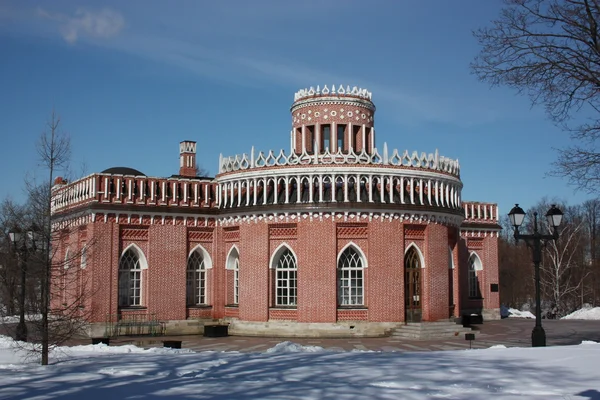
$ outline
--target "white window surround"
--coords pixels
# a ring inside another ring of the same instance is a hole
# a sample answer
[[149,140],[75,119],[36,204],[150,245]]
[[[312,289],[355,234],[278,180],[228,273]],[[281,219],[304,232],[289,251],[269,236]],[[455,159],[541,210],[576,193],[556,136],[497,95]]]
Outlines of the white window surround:
[[406,248],[404,254],[405,257],[411,247],[414,248],[416,252],[419,257],[419,261],[421,266],[421,270],[425,268],[425,262],[424,257],[421,251],[417,245],[413,242],[411,242]]
[[449,269],[454,270],[455,268],[453,252],[451,247],[449,246],[448,245],[449,257]]
[[71,264],[70,255],[70,248],[67,247],[66,251],[65,252],[64,264],[63,268],[66,270],[70,268]]
[[345,250],[349,247],[353,247],[356,252],[360,255],[362,263],[364,269],[368,268],[368,261],[366,256],[361,248],[357,244],[352,241],[350,241],[341,249],[337,256],[336,265],[337,267],[339,264],[339,262],[342,255]]
[[[366,258],[360,248],[352,243],[348,243],[338,255],[337,268],[338,306],[363,306],[365,303],[365,295],[364,291],[365,285],[364,278],[364,271],[366,263]],[[349,259],[348,254],[351,250],[354,254]]]
[[189,255],[186,270],[186,302],[187,306],[207,305],[207,276],[206,259],[200,248],[197,248]]
[[477,253],[473,251],[470,254],[468,261],[468,288],[469,292],[468,294],[470,298],[478,298],[482,296],[480,289],[479,275],[479,271],[483,271],[483,268],[480,257]]
[[230,249],[226,258],[226,269],[230,270],[234,270],[235,269],[235,265],[234,263],[236,258],[240,259],[239,258],[239,250],[237,246],[238,245],[233,245]]
[[84,245],[82,248],[81,252],[80,261],[80,267],[81,269],[85,269],[87,266],[87,246]]
[[204,265],[205,269],[212,269],[213,266],[212,259],[207,251],[202,245],[198,244],[193,248],[192,248],[188,255],[188,259],[195,251],[199,251],[202,255],[204,260]]
[[296,254],[290,246],[285,242],[282,242],[276,249],[273,253],[270,259],[269,264],[270,269],[276,269],[277,267],[278,262],[281,255],[285,250],[289,250],[295,258],[297,264],[297,262],[298,258]]
[[[142,271],[148,267],[144,253],[137,245],[131,244],[125,249],[123,251],[119,260],[119,266],[118,299],[119,307],[136,307],[144,305],[144,289]],[[134,265],[137,268],[131,268],[123,269],[122,266],[123,259],[130,251],[136,258]],[[125,289],[125,285],[120,281],[126,273],[133,273],[134,276],[129,275],[127,279],[127,296],[129,299],[125,305],[121,300],[121,297],[125,295],[121,291]],[[132,285],[131,280],[139,282]],[[135,293],[131,294],[131,289],[133,288],[134,292]],[[139,294],[136,295],[135,290],[138,290]]]

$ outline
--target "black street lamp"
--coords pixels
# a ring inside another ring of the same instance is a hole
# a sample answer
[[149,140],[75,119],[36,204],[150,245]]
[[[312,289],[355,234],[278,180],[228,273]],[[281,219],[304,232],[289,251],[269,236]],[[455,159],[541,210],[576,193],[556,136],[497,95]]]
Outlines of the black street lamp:
[[20,310],[19,321],[16,330],[15,339],[21,341],[27,341],[27,335],[28,333],[25,321],[25,307],[27,271],[27,262],[28,252],[36,250],[36,240],[39,240],[38,234],[34,229],[23,232],[20,228],[15,227],[13,231],[9,233],[10,239],[19,258],[21,274],[19,305]]
[[558,240],[558,228],[562,222],[563,212],[553,204],[546,214],[547,222],[552,228],[552,235],[542,234],[538,231],[537,212],[534,212],[534,230],[533,234],[519,234],[519,228],[524,221],[525,213],[517,203],[508,214],[511,223],[514,227],[514,237],[517,242],[521,239],[525,241],[528,247],[532,249],[532,256],[535,269],[536,301],[536,323],[532,333],[532,347],[537,347],[546,346],[546,336],[541,321],[540,281],[540,266],[542,254],[542,241],[545,245],[549,240]]

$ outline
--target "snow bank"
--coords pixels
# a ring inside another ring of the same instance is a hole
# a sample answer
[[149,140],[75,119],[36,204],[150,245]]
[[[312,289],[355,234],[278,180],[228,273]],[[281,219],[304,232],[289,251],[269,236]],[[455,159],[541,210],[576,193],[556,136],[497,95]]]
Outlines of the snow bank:
[[590,320],[600,320],[600,307],[596,307],[592,308],[584,308],[576,311],[568,315],[563,317],[562,319],[567,319]]
[[508,310],[509,315],[508,316],[512,318],[535,318],[535,315],[533,314],[529,311],[521,311],[516,309],[510,308]]
[[303,346],[299,344],[288,341],[286,341],[277,344],[273,347],[266,350],[265,353],[269,354],[280,353],[312,353],[323,352],[327,351],[323,347],[315,346]]

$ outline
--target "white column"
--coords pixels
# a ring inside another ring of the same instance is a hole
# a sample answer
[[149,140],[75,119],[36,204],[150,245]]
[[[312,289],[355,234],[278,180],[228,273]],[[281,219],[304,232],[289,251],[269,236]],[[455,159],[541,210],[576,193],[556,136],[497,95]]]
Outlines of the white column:
[[337,152],[337,138],[336,123],[332,122],[330,126],[330,142],[331,150],[329,150],[333,153]]
[[318,176],[319,190],[319,202],[323,202],[323,176],[321,175]]
[[380,177],[380,199],[381,203],[386,203],[385,196],[384,198],[385,188],[385,178],[382,174]]
[[400,202],[401,204],[405,204],[405,190],[404,177],[400,177]]
[[194,204],[198,204],[198,193],[199,185],[196,181],[194,184]]
[[[373,202],[372,194],[373,190],[373,184],[372,175],[369,175],[368,182],[368,188],[369,186],[368,194],[369,202]],[[363,132],[364,134],[364,131]]]
[[246,179],[246,200],[245,204],[247,207],[250,203],[250,180],[248,179]]
[[263,205],[266,205],[267,203],[267,202],[268,182],[266,178],[263,178],[263,185],[264,183],[263,190]]
[[303,183],[300,178],[302,177],[298,176],[300,175],[296,176],[296,196],[297,198],[296,203],[298,203],[298,205],[301,201],[301,196],[303,185]]
[[343,187],[344,193],[344,202],[349,202],[348,193],[348,176],[346,175],[344,175],[343,180],[344,178],[344,183]]
[[206,184],[204,185],[205,189],[205,196],[204,200],[205,202],[205,206],[208,207],[210,206],[210,201],[211,201],[209,193],[210,189],[210,184]]
[[242,181],[240,180],[237,181],[238,195],[238,207],[241,207],[242,205]]
[[309,176],[308,188],[309,192],[309,202],[312,203],[313,201],[313,197],[314,181],[314,176],[310,175],[312,176]]
[[289,204],[289,177],[287,176],[283,179],[285,179],[284,183],[285,187],[285,197],[284,202],[285,204]]
[[333,173],[331,176],[332,191],[331,192],[331,201],[334,202],[336,201],[336,196],[337,184],[336,177]]
[[428,194],[428,202],[431,207],[432,204],[433,206],[431,197],[432,191],[432,184],[431,179],[429,179],[427,184]]
[[325,149],[323,144],[323,148],[321,148],[321,133],[320,124],[316,123],[314,127],[314,140],[312,144],[312,149],[314,154],[317,154],[317,147],[319,150],[319,152],[324,152]]
[[183,199],[184,203],[187,203],[188,199],[188,195],[187,192],[188,186],[187,182],[183,182]]
[[257,197],[258,193],[257,188],[257,180],[255,177],[253,180],[253,206],[256,206],[257,204]]
[[424,197],[423,199],[424,193],[423,180],[421,179],[419,179],[419,199],[422,206],[424,203]]
[[305,153],[306,151],[306,131],[304,123],[302,126],[301,136],[302,134],[302,152]]
[[279,182],[279,178],[275,177],[274,182],[273,194],[274,196],[273,204],[277,204],[278,192]]
[[355,186],[355,190],[357,194],[357,202],[361,202],[361,185],[360,174],[357,174],[356,177]]
[[363,150],[365,153],[369,153],[368,152],[366,141],[366,125],[363,124],[362,127],[362,144]]
[[349,153],[353,152],[354,150],[354,145],[352,142],[353,130],[352,126],[352,122],[349,120],[347,125],[348,133],[347,135],[348,139],[348,145]]

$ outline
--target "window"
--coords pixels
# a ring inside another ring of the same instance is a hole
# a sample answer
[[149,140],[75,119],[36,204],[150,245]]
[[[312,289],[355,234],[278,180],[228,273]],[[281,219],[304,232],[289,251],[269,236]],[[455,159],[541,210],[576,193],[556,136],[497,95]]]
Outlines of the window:
[[141,273],[142,271],[138,254],[132,249],[128,249],[123,255],[119,264],[119,284],[118,291],[119,307],[140,306],[141,304]]
[[200,251],[196,250],[189,256],[187,266],[186,302],[188,306],[199,305],[206,304],[206,270],[204,258]]
[[227,258],[226,268],[229,270],[232,270],[233,274],[232,275],[233,281],[230,280],[228,284],[231,291],[232,289],[233,298],[228,298],[228,301],[232,301],[234,305],[235,304],[239,304],[239,253],[237,247],[234,245],[231,249]]
[[338,264],[338,301],[339,305],[363,305],[363,260],[357,251],[353,247],[349,247],[344,250],[339,259]]
[[296,306],[297,302],[297,267],[296,258],[290,250],[286,248],[281,254],[276,265],[276,305],[281,306]]
[[338,151],[344,151],[345,125],[337,125],[337,147]]
[[479,282],[478,271],[482,270],[481,260],[479,258],[476,253],[472,253],[469,258],[468,267],[468,276],[469,298],[481,298],[481,295]]
[[239,304],[239,258],[234,259],[234,304]]
[[81,252],[80,263],[80,267],[81,269],[85,269],[87,265],[87,248],[84,243]]
[[330,145],[331,139],[331,130],[330,125],[324,125],[323,128],[323,153],[326,149],[327,150],[331,151]]

